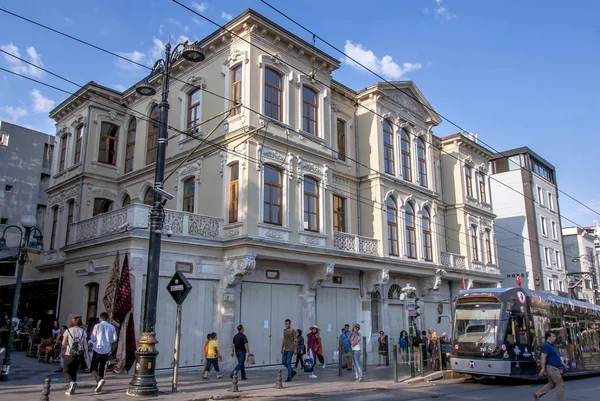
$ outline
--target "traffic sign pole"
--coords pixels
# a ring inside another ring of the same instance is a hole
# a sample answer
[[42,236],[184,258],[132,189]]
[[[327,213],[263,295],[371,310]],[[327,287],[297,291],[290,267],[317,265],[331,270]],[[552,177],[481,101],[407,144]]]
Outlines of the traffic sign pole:
[[178,374],[180,354],[181,325],[182,305],[177,303],[176,320],[175,345],[174,352],[173,372],[172,387],[172,393],[176,393],[177,391]]

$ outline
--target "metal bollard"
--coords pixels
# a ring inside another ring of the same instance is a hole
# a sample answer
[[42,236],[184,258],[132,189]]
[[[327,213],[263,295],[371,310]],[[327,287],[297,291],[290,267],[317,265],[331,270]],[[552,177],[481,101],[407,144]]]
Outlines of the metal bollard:
[[229,391],[234,392],[239,392],[238,383],[238,376],[237,378],[238,373],[239,372],[235,371],[233,373],[231,390]]
[[338,375],[341,376],[342,376],[343,372],[342,374],[343,359],[341,358],[345,358],[345,357],[343,353],[343,343],[341,338],[339,338],[338,343],[338,354],[339,358],[338,365]]
[[362,339],[362,350],[363,362],[362,360],[363,368],[363,372],[366,372],[367,370],[367,340],[365,336],[363,336]]
[[425,373],[425,369],[426,357],[424,354],[425,350],[424,344],[420,344],[419,347],[420,352],[419,352],[421,375],[421,377],[424,377]]
[[49,397],[51,384],[51,379],[47,377],[45,380],[42,392],[40,399],[40,401],[49,401]]
[[393,366],[394,382],[397,383],[398,381],[398,368],[397,349],[397,345],[395,344],[393,344],[393,351],[392,349],[393,354],[393,356],[392,354],[393,360],[392,359]]
[[283,389],[282,380],[282,371],[283,370],[279,369],[278,370],[276,381],[276,385],[275,388],[278,389]]
[[385,360],[386,366],[389,366],[389,353],[390,349],[389,348],[389,340],[388,335],[385,335],[386,353]]

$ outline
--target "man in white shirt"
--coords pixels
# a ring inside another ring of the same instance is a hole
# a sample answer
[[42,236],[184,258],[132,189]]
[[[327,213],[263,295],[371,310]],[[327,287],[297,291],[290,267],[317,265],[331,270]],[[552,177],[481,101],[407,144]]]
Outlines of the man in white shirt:
[[100,313],[100,323],[94,327],[90,338],[93,344],[93,353],[91,365],[91,372],[97,383],[95,391],[96,393],[100,392],[105,382],[104,377],[105,369],[111,349],[111,344],[117,341],[118,337],[114,326],[107,322],[108,318],[108,314],[105,312]]

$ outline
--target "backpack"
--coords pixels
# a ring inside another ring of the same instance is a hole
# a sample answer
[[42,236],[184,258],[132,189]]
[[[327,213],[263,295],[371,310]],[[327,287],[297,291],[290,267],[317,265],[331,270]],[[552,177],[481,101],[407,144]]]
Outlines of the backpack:
[[85,347],[83,343],[82,344],[82,339],[86,336],[84,335],[83,335],[76,340],[69,329],[67,331],[72,340],[73,344],[71,346],[69,355],[76,358],[81,358],[84,356],[85,352]]
[[309,373],[313,372],[314,368],[314,361],[312,358],[308,358],[303,361],[304,365],[304,372]]

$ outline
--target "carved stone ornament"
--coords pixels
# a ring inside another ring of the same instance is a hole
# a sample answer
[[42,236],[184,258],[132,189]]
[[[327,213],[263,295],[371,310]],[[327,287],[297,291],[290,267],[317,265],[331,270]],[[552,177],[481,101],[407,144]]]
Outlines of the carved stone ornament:
[[469,213],[468,218],[469,225],[479,225],[479,218],[476,216],[470,214]]
[[333,112],[339,113],[340,109],[339,105],[335,104],[332,104],[331,107]]
[[311,290],[315,290],[321,286],[322,282],[331,278],[334,273],[334,269],[335,265],[332,263],[328,263],[312,268],[312,274],[310,277],[310,281],[309,285]]
[[83,115],[79,115],[74,121],[74,122],[76,125],[80,125],[83,124],[85,119]]
[[95,273],[95,265],[93,261],[88,261],[85,269],[87,273],[91,275]]
[[372,293],[376,291],[379,287],[386,284],[389,280],[389,269],[380,269],[382,270],[377,270],[369,272],[365,274],[365,287],[367,293]]
[[198,87],[202,89],[204,89],[206,85],[203,77],[194,76],[190,76],[187,80],[187,83],[192,86],[194,87]]
[[111,121],[115,121],[117,118],[118,116],[116,111],[112,110],[108,113],[108,116]]
[[228,258],[226,260],[226,270],[225,275],[222,280],[224,286],[231,286],[240,283],[244,275],[247,275],[252,273],[256,267],[256,254],[248,254],[240,257]]
[[314,163],[304,160],[300,157],[298,157],[298,167],[297,165],[298,181],[299,183],[303,181],[303,177],[305,173],[310,173],[318,176],[322,178],[322,179],[326,179],[325,176],[328,171],[324,168],[328,166],[326,165],[320,166]]
[[477,169],[481,172],[485,174],[488,174],[489,170],[487,164],[482,162]]
[[[58,193],[49,197],[48,199],[48,203],[49,205],[53,205],[62,201],[70,198],[75,196],[79,194],[79,186],[75,186],[70,188],[62,190]],[[50,208],[47,209],[50,210]]]
[[197,183],[201,183],[202,173],[202,160],[197,160],[184,166],[178,170],[178,177],[181,179],[185,178],[190,175],[194,175],[196,179]]
[[473,166],[475,165],[474,163],[471,155],[468,156],[464,158],[464,164],[469,166]]
[[230,54],[228,58],[228,64],[233,64],[241,60],[245,63],[249,63],[249,59],[246,51],[237,50],[233,50]]
[[391,95],[388,97],[393,100],[393,101],[401,106],[405,109],[419,116],[423,117],[423,112],[420,106],[417,106],[415,101],[409,98],[409,96],[403,93]]

